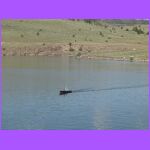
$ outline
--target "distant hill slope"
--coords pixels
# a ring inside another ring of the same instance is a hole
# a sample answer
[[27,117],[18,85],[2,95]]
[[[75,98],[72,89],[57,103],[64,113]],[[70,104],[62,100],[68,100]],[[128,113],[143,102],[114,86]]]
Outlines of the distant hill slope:
[[92,21],[98,24],[102,22],[105,23],[112,25],[145,25],[143,24],[148,25],[149,21],[147,20],[130,20],[126,19],[126,20],[117,19],[114,19],[110,20],[94,20]]
[[[85,23],[89,20],[71,21],[73,20],[3,20],[2,25],[2,38],[3,56],[10,55],[22,55],[26,56],[35,55],[44,55],[48,56],[55,55],[63,55],[64,53],[73,56],[85,57],[114,58],[124,58],[128,59],[130,55],[134,55],[138,59],[148,59],[148,26],[147,21],[133,20],[96,20],[96,22],[100,24],[96,25],[91,23]],[[133,29],[135,26],[143,32],[138,35]],[[120,24],[122,22],[123,26],[114,26]]]

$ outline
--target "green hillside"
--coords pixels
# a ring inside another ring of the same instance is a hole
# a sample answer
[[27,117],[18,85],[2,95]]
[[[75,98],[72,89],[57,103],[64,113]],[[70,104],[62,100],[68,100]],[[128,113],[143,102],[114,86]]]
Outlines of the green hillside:
[[[36,55],[42,56],[47,55],[45,56],[61,55],[66,54],[72,56],[84,57],[93,58],[100,58],[129,59],[130,55],[134,56],[135,60],[148,60],[148,24],[144,22],[143,23],[126,25],[116,25],[114,21],[112,22],[102,20],[98,20],[99,24],[88,23],[83,20],[78,21],[66,20],[2,20],[2,38],[3,56],[11,55],[32,56]],[[133,31],[135,27],[138,29]],[[136,32],[139,31],[143,32]]]
[[88,23],[93,23],[97,25],[102,25],[100,24],[104,23],[117,26],[122,25],[130,25],[128,26],[137,25],[145,25],[143,24],[148,25],[148,20],[135,20],[129,19],[131,20],[127,19],[123,20],[119,19],[113,19],[105,20],[107,19],[102,20],[98,20],[94,19],[90,20],[91,19],[87,20],[83,20]]

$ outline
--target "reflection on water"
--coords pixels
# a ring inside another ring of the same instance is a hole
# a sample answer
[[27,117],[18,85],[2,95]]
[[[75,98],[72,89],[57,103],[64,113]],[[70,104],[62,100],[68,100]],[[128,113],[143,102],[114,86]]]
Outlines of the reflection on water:
[[[3,99],[2,122],[2,129],[148,129],[148,73],[147,64],[141,63],[137,63],[110,61],[84,60],[79,60],[71,58],[61,57],[3,57]],[[73,89],[74,93],[63,96],[59,96],[59,90],[63,89],[67,85],[69,89]]]

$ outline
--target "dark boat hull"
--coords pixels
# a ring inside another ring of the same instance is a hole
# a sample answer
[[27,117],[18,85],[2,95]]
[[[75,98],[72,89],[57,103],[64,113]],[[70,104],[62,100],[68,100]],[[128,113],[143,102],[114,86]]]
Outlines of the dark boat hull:
[[71,90],[66,91],[64,90],[62,91],[60,91],[59,95],[65,95],[69,93],[73,93],[72,92]]

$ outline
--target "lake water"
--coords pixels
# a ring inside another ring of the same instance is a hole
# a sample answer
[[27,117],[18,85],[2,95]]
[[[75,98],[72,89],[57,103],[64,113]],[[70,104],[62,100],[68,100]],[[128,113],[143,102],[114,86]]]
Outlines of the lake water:
[[[2,129],[40,129],[44,130],[55,129],[80,129],[84,130],[97,129],[122,129],[148,129],[148,66],[146,63],[134,62],[107,61],[93,60],[82,60],[65,57],[3,57],[3,89],[2,112]],[[59,90],[63,89],[66,86],[76,92],[74,92],[65,96],[59,96]]]

